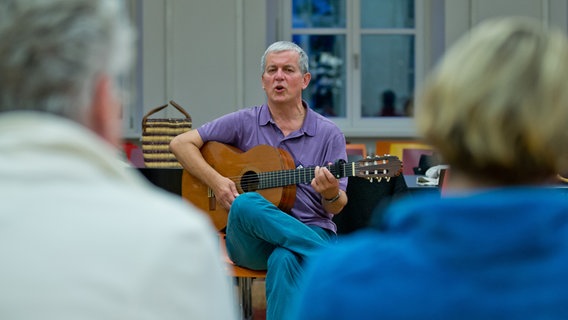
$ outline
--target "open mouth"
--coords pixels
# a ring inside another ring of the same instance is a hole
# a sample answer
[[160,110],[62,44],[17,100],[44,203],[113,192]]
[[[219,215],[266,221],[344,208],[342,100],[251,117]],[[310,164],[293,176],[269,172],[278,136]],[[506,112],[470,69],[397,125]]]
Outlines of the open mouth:
[[274,88],[276,92],[283,92],[285,89],[285,87],[281,85],[276,85],[278,86],[274,86],[276,87]]

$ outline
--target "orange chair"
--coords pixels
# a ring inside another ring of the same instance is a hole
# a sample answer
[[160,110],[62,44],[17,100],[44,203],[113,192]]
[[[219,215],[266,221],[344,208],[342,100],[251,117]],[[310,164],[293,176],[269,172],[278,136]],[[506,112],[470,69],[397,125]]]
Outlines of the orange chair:
[[[417,166],[419,158],[421,154],[432,154],[433,150],[433,147],[418,140],[378,140],[376,143],[375,154],[381,156],[387,154],[397,156],[403,162],[403,174],[408,175],[414,175],[413,168]],[[406,152],[406,160],[404,156]]]
[[394,155],[402,159],[404,149],[419,149],[432,150],[433,147],[418,140],[377,140],[375,146],[375,154],[381,156],[387,154]]
[[224,261],[226,262],[226,267],[227,273],[236,279],[238,289],[239,301],[243,319],[252,319],[253,314],[252,301],[252,283],[254,279],[266,279],[266,270],[254,270],[235,265],[227,255],[225,237],[225,233],[219,232],[221,251],[224,257]]
[[367,157],[367,153],[366,146],[365,144],[353,144],[349,143],[347,144],[346,145],[346,150],[349,163],[350,162],[356,161]]

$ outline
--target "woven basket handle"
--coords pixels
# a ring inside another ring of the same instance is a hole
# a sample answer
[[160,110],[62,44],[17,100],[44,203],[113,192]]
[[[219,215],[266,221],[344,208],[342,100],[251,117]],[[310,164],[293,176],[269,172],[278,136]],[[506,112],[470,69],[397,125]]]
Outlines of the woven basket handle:
[[[143,129],[145,129],[147,120],[149,116],[162,110],[168,106],[168,104],[166,104],[155,108],[151,110],[143,117],[142,122]],[[191,116],[178,104],[174,101],[170,99],[170,104],[171,104],[179,111],[183,114],[191,121]]]
[[168,106],[168,104],[166,104],[155,108],[151,110],[143,117],[142,122],[144,126],[149,116],[160,111]]
[[170,104],[171,104],[179,111],[186,116],[186,118],[190,119],[191,121],[191,116],[187,113],[185,109],[179,105],[179,104],[172,100],[170,100]]

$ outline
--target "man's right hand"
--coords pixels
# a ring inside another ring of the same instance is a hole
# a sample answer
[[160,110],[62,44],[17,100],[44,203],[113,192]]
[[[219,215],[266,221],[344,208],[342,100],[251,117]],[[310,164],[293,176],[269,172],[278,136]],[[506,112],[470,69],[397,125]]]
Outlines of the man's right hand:
[[221,177],[215,182],[215,186],[212,189],[214,193],[218,203],[222,206],[227,210],[229,210],[234,200],[239,194],[237,190],[236,185],[231,179],[225,177]]
[[239,194],[235,184],[232,180],[221,175],[205,161],[199,149],[205,144],[199,134],[198,130],[194,129],[173,138],[170,144],[170,148],[178,160],[183,166],[187,170],[201,181],[210,187],[220,205],[226,209],[229,210],[234,200]]

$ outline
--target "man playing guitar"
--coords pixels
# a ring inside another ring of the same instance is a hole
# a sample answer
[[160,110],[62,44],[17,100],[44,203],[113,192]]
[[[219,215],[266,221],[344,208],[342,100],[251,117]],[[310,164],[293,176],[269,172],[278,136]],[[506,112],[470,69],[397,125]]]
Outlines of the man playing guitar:
[[[283,41],[272,44],[265,52],[262,58],[262,84],[267,96],[267,104],[241,110],[223,116],[196,129],[178,136],[171,141],[171,149],[185,169],[209,187],[214,195],[216,203],[229,211],[226,233],[227,252],[232,261],[238,265],[257,270],[268,270],[266,279],[267,319],[282,319],[296,291],[304,262],[314,250],[325,246],[335,239],[336,227],[331,218],[347,204],[347,178],[338,179],[324,166],[339,159],[347,160],[344,135],[333,122],[312,110],[302,98],[302,92],[309,84],[311,76],[308,70],[308,57],[300,47],[290,42]],[[293,160],[295,168],[313,167],[313,178],[309,184],[298,184],[290,212],[286,213],[255,191],[240,194],[234,179],[222,175],[205,160],[200,150],[208,141],[215,141],[230,145],[245,152],[259,145],[267,145],[287,151]]]

